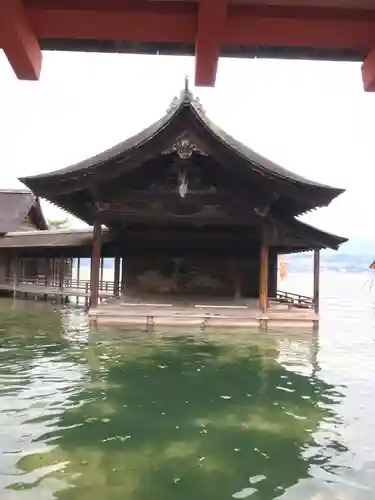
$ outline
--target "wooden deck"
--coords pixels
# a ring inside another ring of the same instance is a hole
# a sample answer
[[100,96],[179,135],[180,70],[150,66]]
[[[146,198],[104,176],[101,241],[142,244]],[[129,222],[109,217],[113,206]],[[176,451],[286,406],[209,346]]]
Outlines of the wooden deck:
[[[311,298],[305,296],[279,291],[275,299],[270,299],[267,314],[260,312],[258,301],[254,299],[217,299],[206,297],[193,297],[159,296],[151,295],[114,297],[114,283],[110,281],[101,281],[99,288],[100,305],[88,311],[90,322],[96,325],[112,325],[150,329],[161,327],[179,327],[199,329],[218,328],[259,328],[263,329],[298,328],[314,328],[318,327],[319,317],[314,311],[314,305]],[[88,309],[90,294],[90,283],[86,280],[69,279],[60,284],[54,283],[46,283],[45,279],[29,279],[23,278],[16,283],[10,279],[0,284],[0,290],[12,295],[16,298],[50,299],[58,301],[65,301],[71,297],[76,298],[77,302],[82,298]]]
[[226,300],[202,298],[180,299],[173,297],[158,299],[144,296],[142,297],[123,297],[106,301],[88,313],[91,322],[98,325],[115,325],[125,327],[140,327],[144,329],[153,329],[161,327],[178,327],[198,329],[218,328],[277,329],[284,328],[315,329],[318,325],[319,318],[312,308],[304,308],[293,306],[289,303],[282,303],[270,301],[270,306],[266,314],[262,313],[259,309],[257,300],[243,299],[232,301],[230,299]]

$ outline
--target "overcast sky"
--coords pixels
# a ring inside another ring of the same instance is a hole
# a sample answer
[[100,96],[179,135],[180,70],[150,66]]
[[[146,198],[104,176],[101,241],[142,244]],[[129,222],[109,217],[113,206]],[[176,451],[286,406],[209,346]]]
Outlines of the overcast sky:
[[[375,176],[375,94],[365,94],[362,89],[360,65],[353,63],[224,59],[220,61],[216,85],[214,89],[193,88],[194,62],[192,58],[173,57],[62,53],[45,53],[41,80],[37,82],[21,82],[16,79],[4,55],[0,53],[0,76],[1,188],[20,187],[16,177],[58,169],[97,153],[138,132],[164,114],[171,100],[183,88],[185,75],[189,75],[192,89],[200,98],[208,115],[229,133],[255,150],[284,166],[311,179],[347,189],[346,193],[329,207],[308,215],[305,220],[323,229],[345,236],[373,237],[373,226],[370,222],[375,208],[374,190]],[[52,218],[59,215],[55,208],[45,204],[46,216]]]

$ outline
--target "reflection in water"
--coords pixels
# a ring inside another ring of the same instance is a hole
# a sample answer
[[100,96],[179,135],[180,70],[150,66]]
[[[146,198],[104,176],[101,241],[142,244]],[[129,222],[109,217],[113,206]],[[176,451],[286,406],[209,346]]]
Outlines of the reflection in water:
[[90,332],[81,310],[67,309],[57,311],[45,304],[28,304],[23,311],[1,313],[2,330],[0,340],[0,485],[1,499],[57,499],[61,500],[130,499],[213,499],[246,498],[266,500],[322,500],[373,499],[375,461],[366,460],[357,470],[352,467],[353,448],[347,434],[347,419],[344,411],[347,387],[326,382],[318,363],[318,339],[310,335],[251,335],[244,333],[226,334],[215,332],[192,336],[175,334],[126,334],[112,331]]

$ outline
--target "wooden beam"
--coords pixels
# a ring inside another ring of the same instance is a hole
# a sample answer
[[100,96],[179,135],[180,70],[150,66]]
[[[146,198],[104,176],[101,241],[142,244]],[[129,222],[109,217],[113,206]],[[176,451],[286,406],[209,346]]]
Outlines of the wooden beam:
[[42,63],[42,53],[37,39],[31,27],[26,10],[23,4],[22,0],[0,0],[0,47],[2,47],[15,73],[19,79],[30,80],[39,80]]
[[99,298],[99,280],[100,270],[101,248],[101,225],[99,222],[95,222],[93,229],[93,240],[92,255],[91,264],[90,287],[90,305],[92,309],[98,306]]
[[195,84],[198,86],[214,86],[215,84],[218,63],[224,31],[226,14],[227,0],[200,0],[198,10],[197,32],[195,46],[196,61],[195,78]]
[[266,313],[268,306],[268,285],[269,263],[269,248],[267,242],[263,240],[261,245],[260,252],[260,268],[259,291],[259,305],[262,313]]
[[365,91],[371,92],[375,92],[375,47],[368,55],[364,61],[361,69],[362,73],[362,78],[363,84]]
[[314,252],[314,280],[313,285],[314,287],[313,296],[315,313],[318,314],[319,312],[320,290],[320,249],[315,249]]

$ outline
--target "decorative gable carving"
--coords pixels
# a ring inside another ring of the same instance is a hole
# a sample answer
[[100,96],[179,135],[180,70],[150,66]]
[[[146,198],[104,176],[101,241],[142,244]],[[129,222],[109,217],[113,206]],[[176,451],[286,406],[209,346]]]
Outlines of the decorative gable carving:
[[181,159],[186,160],[190,158],[194,152],[203,156],[208,156],[207,153],[201,150],[186,134],[183,134],[177,138],[175,143],[161,154],[168,155],[176,152]]

